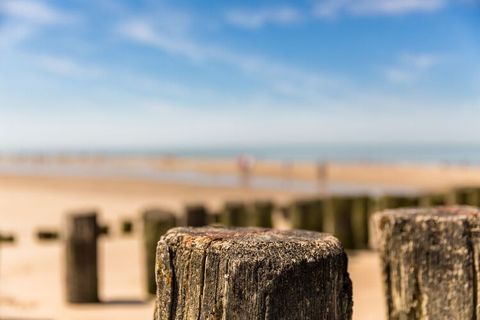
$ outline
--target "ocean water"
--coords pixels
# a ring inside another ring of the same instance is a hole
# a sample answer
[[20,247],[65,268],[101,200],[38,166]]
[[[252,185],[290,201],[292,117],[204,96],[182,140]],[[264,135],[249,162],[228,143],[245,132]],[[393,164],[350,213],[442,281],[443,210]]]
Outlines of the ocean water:
[[445,164],[480,165],[480,143],[463,144],[441,143],[430,144],[424,143],[384,143],[342,144],[338,143],[318,144],[311,144],[300,143],[296,144],[285,144],[254,146],[243,145],[195,147],[149,148],[133,148],[115,149],[109,148],[88,150],[84,149],[42,150],[24,150],[20,152],[3,152],[7,154],[41,154],[108,155],[173,156],[199,158],[235,158],[241,155],[249,155],[261,160],[298,161],[320,161],[355,162],[402,163]]
[[139,150],[124,150],[123,153],[132,154],[157,155],[163,155],[167,154],[179,156],[199,158],[231,158],[246,154],[263,160],[298,161],[325,161],[350,162],[410,163],[435,164],[459,164],[468,165],[480,164],[480,144],[299,144],[293,145],[244,146],[219,147],[155,149]]

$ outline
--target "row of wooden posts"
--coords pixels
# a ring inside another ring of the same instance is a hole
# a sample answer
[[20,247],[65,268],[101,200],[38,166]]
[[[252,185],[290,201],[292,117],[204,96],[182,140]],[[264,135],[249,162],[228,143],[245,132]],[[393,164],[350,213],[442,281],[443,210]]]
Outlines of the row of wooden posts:
[[[369,240],[368,227],[370,215],[375,211],[393,208],[441,205],[450,203],[461,204],[480,205],[480,188],[458,188],[448,193],[417,196],[384,196],[376,199],[366,196],[337,196],[297,200],[286,206],[278,208],[270,201],[254,201],[250,203],[236,202],[227,202],[220,213],[211,213],[202,205],[187,205],[183,216],[179,219],[171,211],[160,209],[149,209],[142,213],[143,234],[146,257],[145,263],[147,279],[146,286],[149,293],[154,294],[156,290],[155,277],[155,258],[157,242],[166,231],[176,226],[190,226],[197,227],[216,223],[231,227],[243,227],[250,226],[272,228],[272,213],[278,209],[289,220],[292,228],[316,231],[322,231],[335,235],[346,249],[368,248]],[[99,226],[95,212],[69,215],[65,238],[67,250],[66,272],[67,278],[67,301],[72,302],[98,302],[97,238],[109,228]],[[132,221],[126,220],[122,222],[122,232],[132,232],[134,224]],[[52,234],[44,231],[43,238],[57,238]]]

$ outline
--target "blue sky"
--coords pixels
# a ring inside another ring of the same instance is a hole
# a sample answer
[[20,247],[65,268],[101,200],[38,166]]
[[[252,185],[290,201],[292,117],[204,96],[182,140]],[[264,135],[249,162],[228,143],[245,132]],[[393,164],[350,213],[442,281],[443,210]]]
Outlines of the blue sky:
[[319,0],[297,1],[183,1],[69,0],[0,0],[0,149],[51,148],[139,148],[185,146],[341,142],[480,142],[480,3],[475,0]]

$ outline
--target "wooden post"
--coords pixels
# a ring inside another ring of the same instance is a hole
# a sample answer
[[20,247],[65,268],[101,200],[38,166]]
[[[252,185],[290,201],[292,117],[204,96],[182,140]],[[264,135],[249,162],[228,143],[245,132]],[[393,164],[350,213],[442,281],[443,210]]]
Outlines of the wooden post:
[[378,211],[388,209],[392,209],[408,207],[418,207],[420,203],[420,200],[418,196],[410,195],[386,195],[377,199],[375,208],[377,212]]
[[71,303],[94,303],[99,301],[98,295],[97,242],[98,235],[97,216],[95,212],[81,214],[71,214],[67,216],[66,231],[66,287],[67,301]]
[[174,215],[170,212],[159,209],[151,209],[144,211],[143,216],[144,242],[146,262],[146,270],[147,292],[154,295],[156,291],[155,278],[155,255],[157,243],[162,235],[166,233],[171,228],[176,227],[176,220]]
[[419,205],[422,207],[426,207],[443,206],[448,204],[447,198],[446,194],[442,193],[434,193],[430,194],[425,194],[420,197],[420,201]]
[[325,231],[333,235],[338,238],[345,248],[350,249],[355,248],[354,241],[352,223],[353,198],[349,196],[335,196],[327,199],[326,204],[326,216]]
[[204,226],[208,224],[208,212],[204,205],[198,204],[190,204],[185,207],[184,218],[184,225],[187,226],[197,227]]
[[369,219],[372,212],[372,199],[368,196],[354,196],[352,199],[352,204],[351,221],[352,227],[353,245],[354,249],[363,249],[368,248],[369,244]]
[[229,201],[225,203],[224,209],[222,213],[221,219],[221,223],[226,226],[233,226],[242,227],[248,225],[248,216],[247,209],[244,203],[240,202]]
[[389,319],[393,320],[414,319],[479,319],[480,313],[478,306],[480,235],[480,212],[476,207],[437,207],[433,208],[389,210],[377,213],[372,218],[372,226],[375,236],[375,244],[379,248],[382,261],[387,300]]
[[221,224],[222,216],[222,212],[214,211],[216,212],[212,212],[211,216],[210,214],[209,223],[212,224]]
[[249,209],[249,220],[248,225],[250,226],[270,228],[272,227],[272,214],[274,209],[274,205],[272,201],[264,200],[257,200],[252,203]]
[[60,238],[60,234],[58,230],[52,229],[42,229],[44,228],[40,229],[36,232],[36,237],[38,241],[52,241],[57,240]]
[[295,229],[299,229],[317,231],[324,231],[324,215],[325,211],[323,199],[302,199],[300,200],[295,200],[290,207],[288,212],[292,228]]
[[132,220],[128,218],[125,218],[121,220],[121,233],[125,235],[132,234],[134,230],[134,224]]
[[277,231],[270,229],[251,228],[231,229],[207,227],[209,228],[176,228],[171,230],[159,241],[157,249],[157,290],[155,319],[291,319],[349,320],[352,315],[352,288],[347,269],[347,257],[340,242],[330,235],[306,231]]
[[480,206],[480,189],[473,187],[457,187],[450,191],[448,202],[452,205],[463,205]]

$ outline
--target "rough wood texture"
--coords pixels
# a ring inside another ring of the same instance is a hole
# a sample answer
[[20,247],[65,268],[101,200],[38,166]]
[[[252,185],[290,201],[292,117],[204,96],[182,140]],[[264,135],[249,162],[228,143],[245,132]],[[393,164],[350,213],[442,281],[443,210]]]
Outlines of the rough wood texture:
[[147,292],[153,295],[156,293],[155,272],[155,268],[156,248],[159,238],[171,228],[176,227],[176,218],[171,212],[159,209],[148,209],[143,214],[144,241],[146,264],[146,270]]
[[371,218],[376,243],[379,247],[382,260],[388,308],[389,319],[399,320],[418,319],[479,319],[478,292],[480,241],[480,211],[472,207],[438,207],[434,208],[389,210],[377,213]]
[[187,226],[197,227],[204,226],[208,224],[208,212],[205,206],[204,206],[200,204],[190,204],[185,207],[184,225]]
[[81,214],[72,214],[67,217],[66,234],[66,287],[67,301],[73,303],[89,303],[98,302],[97,255],[97,249],[98,227],[97,225],[96,212]]
[[352,290],[347,268],[347,257],[340,242],[331,235],[305,231],[276,231],[271,229],[249,228],[238,228],[230,229],[208,227],[204,228],[174,228],[160,239],[157,249],[157,291],[155,319],[345,319],[351,319],[352,311]]

